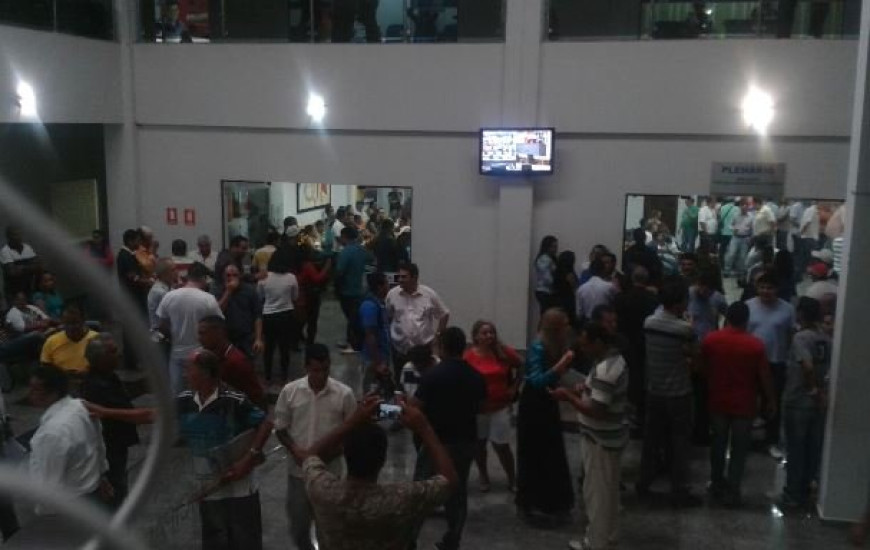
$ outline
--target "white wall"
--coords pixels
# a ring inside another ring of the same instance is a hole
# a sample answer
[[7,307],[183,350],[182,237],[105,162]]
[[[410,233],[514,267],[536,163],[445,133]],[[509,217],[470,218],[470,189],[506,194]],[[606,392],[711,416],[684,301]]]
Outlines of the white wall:
[[[465,328],[481,317],[493,317],[494,311],[495,250],[491,245],[495,238],[498,188],[492,182],[476,175],[477,139],[472,137],[331,136],[328,141],[316,136],[278,132],[222,131],[146,128],[139,132],[143,216],[162,243],[177,237],[192,242],[199,233],[207,233],[218,239],[221,234],[220,179],[246,179],[260,181],[321,181],[370,186],[389,184],[414,187],[414,256],[421,270],[421,280],[439,291],[452,311],[454,320]],[[197,205],[197,227],[165,226],[164,215],[167,200],[179,206]]]
[[39,120],[43,122],[96,123],[122,122],[122,107],[120,95],[120,57],[122,51],[118,43],[22,29],[0,25],[0,122],[20,122],[18,111],[13,105],[18,81],[23,80],[30,84],[36,97]]
[[[280,128],[308,128],[304,108],[310,88],[326,96],[328,107],[327,127],[335,130],[476,131],[480,126],[498,124],[502,119],[503,46],[498,44],[404,45],[389,47],[370,45],[135,45],[137,120],[140,124],[193,125]],[[522,99],[537,104],[539,123],[556,126],[559,132],[635,134],[747,134],[740,116],[740,103],[751,81],[773,94],[778,112],[769,132],[774,135],[809,136],[848,136],[856,49],[855,41],[710,41],[546,43],[542,47],[540,96]]]
[[857,41],[747,40],[633,41],[631,42],[545,43],[543,47],[542,72],[539,106],[540,121],[565,132],[633,134],[747,134],[741,118],[740,105],[751,82],[770,93],[776,105],[776,116],[769,130],[770,135],[813,136],[848,136],[850,132],[851,108],[855,78]]
[[328,110],[327,127],[331,129],[429,131],[473,131],[483,125],[499,123],[501,95],[502,46],[497,44],[473,45],[401,45],[393,46],[354,44],[338,45],[273,44],[265,45],[175,45],[142,44],[134,46],[137,121],[141,124],[185,124],[224,127],[307,128],[309,124],[305,109],[310,89],[324,95]]

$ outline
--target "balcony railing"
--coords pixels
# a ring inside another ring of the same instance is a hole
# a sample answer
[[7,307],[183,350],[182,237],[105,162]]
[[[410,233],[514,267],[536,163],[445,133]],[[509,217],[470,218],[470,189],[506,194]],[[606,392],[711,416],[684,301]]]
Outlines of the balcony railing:
[[745,38],[821,38],[832,39],[857,37],[860,23],[861,0],[790,0],[770,1],[764,0],[742,1],[606,0],[549,0],[547,35],[550,40],[595,40]]
[[115,33],[112,0],[0,0],[0,24],[6,24],[41,30],[63,33],[104,40],[115,40]]
[[168,1],[139,0],[141,41],[178,43],[197,42],[397,43],[494,42],[502,41],[504,36],[504,0],[188,0]]

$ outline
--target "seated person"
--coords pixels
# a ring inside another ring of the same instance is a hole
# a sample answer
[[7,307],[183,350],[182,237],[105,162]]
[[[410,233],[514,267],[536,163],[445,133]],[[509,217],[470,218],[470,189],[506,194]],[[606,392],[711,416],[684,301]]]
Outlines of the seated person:
[[70,301],[64,305],[62,317],[63,330],[49,337],[43,346],[40,361],[44,364],[56,366],[68,374],[84,375],[89,370],[89,364],[85,355],[85,351],[88,341],[96,337],[97,333],[89,329],[84,322],[82,307],[79,303]]
[[54,275],[49,272],[44,272],[39,279],[37,286],[38,290],[32,294],[32,300],[33,304],[49,316],[52,320],[59,321],[61,317],[63,308],[63,299],[56,289],[56,281]]
[[3,274],[4,290],[7,296],[11,296],[20,291],[24,291],[29,294],[33,289],[34,277],[38,275],[42,269],[41,261],[31,246],[23,242],[22,233],[17,227],[7,226],[6,231],[7,244],[0,249],[0,264]]
[[44,338],[44,333],[51,327],[52,323],[48,316],[38,308],[28,303],[24,292],[17,292],[13,298],[13,307],[6,313],[4,325],[8,336],[6,341],[0,344],[0,363],[20,359],[24,359],[37,357]]

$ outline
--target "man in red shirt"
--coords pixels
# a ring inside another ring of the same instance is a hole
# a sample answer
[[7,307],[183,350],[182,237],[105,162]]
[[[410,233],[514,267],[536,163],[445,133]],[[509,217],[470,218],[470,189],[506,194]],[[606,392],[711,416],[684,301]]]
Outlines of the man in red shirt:
[[247,396],[252,403],[266,411],[268,404],[264,388],[256,374],[253,364],[245,353],[230,343],[225,320],[221,317],[215,316],[209,316],[202,319],[198,325],[198,337],[201,347],[215,354],[221,361],[219,375],[221,381]]
[[[766,414],[772,416],[776,409],[776,405],[771,376],[763,342],[746,331],[749,318],[749,309],[744,302],[735,302],[728,309],[726,315],[727,327],[711,333],[702,342],[701,357],[708,380],[712,435],[710,455],[711,467],[711,495],[727,505],[739,506],[741,502],[740,487],[751,439],[751,426],[756,413],[756,400],[760,384],[768,403]],[[730,438],[730,460],[726,471],[726,455]]]

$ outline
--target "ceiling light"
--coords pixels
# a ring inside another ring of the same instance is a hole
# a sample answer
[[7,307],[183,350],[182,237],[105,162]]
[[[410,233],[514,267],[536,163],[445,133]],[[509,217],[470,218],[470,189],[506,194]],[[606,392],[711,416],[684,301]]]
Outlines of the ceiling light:
[[34,91],[31,85],[23,81],[19,81],[16,89],[17,99],[20,115],[22,117],[32,118],[37,116],[36,100]]
[[752,86],[744,98],[742,104],[743,119],[746,125],[762,135],[766,134],[768,128],[774,117],[775,112],[773,99],[769,94]]
[[320,124],[325,117],[326,111],[326,106],[324,98],[317,94],[310,94],[308,100],[306,112],[313,123]]

